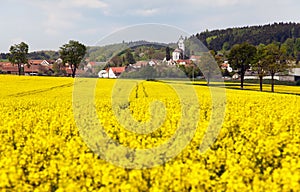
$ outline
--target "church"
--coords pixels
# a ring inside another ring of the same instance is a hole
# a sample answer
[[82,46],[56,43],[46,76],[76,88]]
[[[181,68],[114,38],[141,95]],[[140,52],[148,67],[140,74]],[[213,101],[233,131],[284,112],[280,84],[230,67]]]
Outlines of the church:
[[[190,65],[195,61],[186,57],[186,51],[184,41],[183,35],[182,37],[181,35],[177,43],[177,48],[173,51],[171,60],[169,62],[168,60],[168,65]],[[198,60],[198,57],[197,58]]]
[[183,59],[184,59],[185,51],[184,38],[181,36],[178,41],[178,48],[176,48],[172,54],[172,59],[173,61],[177,61]]

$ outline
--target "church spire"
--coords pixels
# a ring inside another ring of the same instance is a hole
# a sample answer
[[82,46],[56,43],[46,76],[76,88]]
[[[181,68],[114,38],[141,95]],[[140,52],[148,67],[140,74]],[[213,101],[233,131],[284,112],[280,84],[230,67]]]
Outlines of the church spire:
[[185,49],[184,40],[183,36],[181,35],[178,41],[178,48],[182,50],[183,54],[183,58],[185,54]]

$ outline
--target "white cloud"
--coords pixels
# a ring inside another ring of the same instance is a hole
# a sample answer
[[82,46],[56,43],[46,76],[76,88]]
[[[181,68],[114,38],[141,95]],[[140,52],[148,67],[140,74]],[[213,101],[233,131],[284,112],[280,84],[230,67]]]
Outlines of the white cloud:
[[211,2],[219,6],[230,6],[238,4],[238,3],[242,1],[236,0],[214,0]]
[[68,30],[71,30],[75,25],[76,20],[80,20],[82,17],[82,15],[73,11],[69,10],[57,10],[59,11],[55,11],[49,12],[47,14],[47,19],[45,23],[43,25],[45,28],[45,32],[50,35],[57,35],[62,32],[64,33],[68,33]]
[[237,5],[247,4],[255,1],[257,0],[209,0],[211,1],[205,0],[186,0],[185,3],[191,5],[199,6],[218,7],[225,7]]
[[67,33],[78,26],[78,22],[79,24],[84,19],[83,12],[87,9],[100,9],[104,12],[109,5],[99,0],[54,0],[52,1],[48,0],[42,1],[34,0],[30,0],[26,3],[30,3],[34,6],[42,10],[40,11],[47,17],[42,24],[44,28],[44,32],[49,35],[58,35],[63,33]]
[[26,44],[27,41],[20,37],[16,37],[10,40],[10,42],[11,45],[20,44],[18,43],[25,42]]
[[107,8],[108,6],[108,4],[102,1],[98,0],[61,0],[60,5],[67,8],[68,7],[73,7],[90,8]]
[[138,9],[134,11],[134,15],[142,16],[146,16],[146,17],[155,15],[155,14],[159,13],[159,9],[155,8],[157,9],[153,9],[152,8],[148,9]]

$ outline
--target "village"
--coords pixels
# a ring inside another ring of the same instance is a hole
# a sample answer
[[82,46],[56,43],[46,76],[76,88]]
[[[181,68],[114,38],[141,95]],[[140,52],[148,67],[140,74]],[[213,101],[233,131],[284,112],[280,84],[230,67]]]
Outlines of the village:
[[[147,67],[157,68],[159,66],[178,67],[180,66],[184,68],[199,67],[197,64],[201,59],[201,55],[194,55],[186,56],[186,49],[183,36],[181,36],[177,43],[177,48],[175,48],[169,58],[165,57],[162,61],[154,58],[149,60],[140,60],[125,66],[111,66],[106,62],[101,62],[91,61],[86,57],[85,62],[76,71],[76,77],[87,77],[110,78],[118,78],[125,72],[138,72],[144,68]],[[72,71],[71,67],[67,62],[64,66],[62,59],[60,58],[54,60],[28,60],[28,64],[21,64],[21,74],[29,76],[72,76]],[[291,67],[283,73],[277,73],[273,78],[279,81],[289,81],[291,82],[300,80],[300,68]],[[224,80],[236,80],[241,79],[237,69],[233,69],[228,61],[224,60],[219,66],[223,76]],[[0,62],[0,74],[12,74],[17,75],[19,72],[18,66],[8,62]],[[255,70],[254,71],[251,66],[245,73],[244,79],[258,79],[258,76]],[[205,78],[202,72],[197,73],[193,72],[193,79],[203,79]],[[271,76],[265,75],[262,79],[271,79]]]

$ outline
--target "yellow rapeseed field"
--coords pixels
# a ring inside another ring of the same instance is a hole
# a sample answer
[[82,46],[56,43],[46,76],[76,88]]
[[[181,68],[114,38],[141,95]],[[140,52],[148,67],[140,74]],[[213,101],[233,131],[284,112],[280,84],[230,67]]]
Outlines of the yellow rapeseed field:
[[[209,121],[212,107],[209,89],[205,86],[194,85],[199,103],[195,106],[190,106],[191,110],[201,110],[195,116],[197,127],[195,134],[184,150],[167,162],[150,168],[138,169],[129,169],[109,163],[92,151],[81,135],[77,126],[72,102],[74,85],[74,78],[38,77],[0,76],[0,191],[7,191],[300,191],[300,97],[295,94],[272,93],[226,89],[226,111],[221,130],[215,142],[204,154],[198,150]],[[183,116],[180,106],[180,100],[173,88],[163,82],[138,81],[135,88],[131,90],[129,100],[119,105],[117,111],[122,119],[130,116],[138,122],[148,122],[151,118],[150,102],[158,99],[166,108],[166,112],[153,111],[165,117],[160,127],[149,134],[134,133],[126,129],[128,125],[119,122],[111,98],[114,85],[117,80],[99,79],[95,91],[95,104],[98,117],[108,135],[120,144],[129,148],[142,149],[149,149],[160,146],[176,132],[180,120]],[[299,93],[299,88],[293,86],[291,93]],[[289,90],[288,86],[280,86],[280,90]],[[152,157],[158,161],[161,157]],[[123,114],[123,109],[130,113]],[[80,110],[84,111],[84,105]]]

